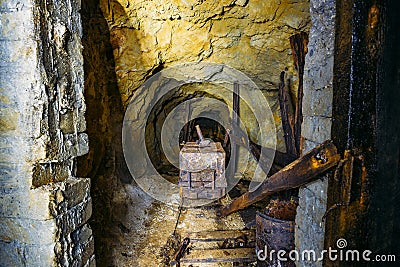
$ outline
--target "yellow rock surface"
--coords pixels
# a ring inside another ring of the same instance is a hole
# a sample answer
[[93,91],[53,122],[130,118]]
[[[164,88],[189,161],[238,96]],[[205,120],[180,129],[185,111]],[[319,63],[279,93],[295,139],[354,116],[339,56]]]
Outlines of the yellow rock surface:
[[[222,1],[190,0],[140,1],[117,0],[111,1],[101,0],[101,8],[109,26],[111,43],[114,51],[115,67],[122,101],[125,106],[129,103],[129,98],[142,83],[157,70],[186,62],[197,62],[202,61],[226,64],[243,72],[251,78],[263,91],[269,101],[275,115],[278,135],[282,134],[277,101],[277,93],[280,72],[285,70],[290,81],[290,90],[295,93],[297,84],[297,73],[294,68],[289,39],[290,36],[301,31],[308,31],[310,26],[309,9],[309,1],[305,0],[294,1],[288,0],[226,0]],[[282,138],[278,137],[278,148],[284,149]]]

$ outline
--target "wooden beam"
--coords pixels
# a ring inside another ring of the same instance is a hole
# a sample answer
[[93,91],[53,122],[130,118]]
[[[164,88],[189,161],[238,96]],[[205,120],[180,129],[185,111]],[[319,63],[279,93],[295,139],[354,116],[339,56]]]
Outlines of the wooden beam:
[[248,263],[253,262],[257,260],[255,250],[255,248],[233,248],[231,249],[220,249],[198,250],[191,250],[190,254],[181,259],[181,264],[196,263],[226,263],[231,262]]
[[236,199],[230,204],[221,210],[221,215],[226,216],[234,212],[247,207],[250,205],[263,199],[267,196],[273,193],[285,190],[296,188],[312,181],[319,175],[336,165],[337,165],[341,158],[337,151],[336,146],[329,140],[318,146],[270,177],[259,186],[255,191],[246,193]]
[[256,160],[259,161],[260,165],[262,164],[266,164],[266,161],[270,161],[271,159],[264,156],[265,159],[260,159],[261,150],[263,149],[266,153],[267,154],[273,154],[274,152],[274,156],[273,163],[281,167],[288,165],[294,161],[298,157],[295,155],[286,153],[276,150],[273,152],[274,149],[266,147],[262,147],[261,145],[257,144],[250,140],[249,141],[249,147],[250,151]]
[[192,243],[199,242],[216,242],[228,240],[234,240],[241,237],[245,236],[246,237],[248,242],[255,241],[255,231],[253,230],[228,230],[224,231],[218,230],[214,230],[216,231],[212,231],[192,232],[187,234],[186,236],[189,237]]
[[189,129],[190,125],[189,124],[189,120],[191,116],[191,112],[190,101],[186,101],[185,106],[185,110],[186,114],[185,115],[185,119],[186,123],[183,129],[183,142],[185,142],[185,143],[189,141],[190,132]]

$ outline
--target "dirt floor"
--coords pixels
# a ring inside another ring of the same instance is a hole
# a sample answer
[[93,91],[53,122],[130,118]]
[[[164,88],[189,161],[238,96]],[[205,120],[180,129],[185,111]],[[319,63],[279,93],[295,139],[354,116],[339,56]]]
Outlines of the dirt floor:
[[[111,245],[107,248],[111,258],[107,261],[112,262],[111,266],[137,266],[141,267],[164,266],[169,266],[169,261],[185,236],[190,232],[195,232],[219,230],[241,230],[245,228],[245,222],[240,214],[236,213],[224,218],[219,218],[216,213],[218,208],[222,205],[228,204],[231,200],[229,194],[218,201],[202,207],[196,208],[184,208],[172,207],[154,200],[149,197],[137,187],[132,185],[125,185],[124,191],[117,194],[114,203],[128,203],[126,214],[121,214],[117,216],[120,221],[117,229],[113,229],[108,244]],[[193,266],[232,266],[232,263],[228,264],[198,264]]]

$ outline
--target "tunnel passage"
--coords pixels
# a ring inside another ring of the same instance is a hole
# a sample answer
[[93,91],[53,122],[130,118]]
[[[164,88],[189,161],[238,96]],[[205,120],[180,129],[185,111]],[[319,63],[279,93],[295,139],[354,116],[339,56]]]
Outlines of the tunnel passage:
[[180,134],[180,143],[189,141],[195,141],[199,139],[198,135],[193,126],[194,125],[199,125],[205,138],[209,138],[215,141],[215,142],[219,142],[223,143],[224,139],[225,139],[226,129],[220,124],[217,121],[203,117],[199,117],[188,122],[187,126],[189,130],[188,135],[185,139],[184,137],[184,133],[183,128]]
[[[178,154],[184,143],[197,141],[199,138],[195,129],[195,125],[200,125],[204,138],[208,138],[215,142],[223,143],[226,137],[227,118],[230,116],[228,108],[223,110],[217,105],[213,106],[217,101],[221,101],[226,105],[224,101],[209,93],[202,91],[202,87],[213,87],[213,85],[208,84],[188,84],[173,93],[166,96],[159,100],[152,110],[148,118],[146,126],[146,148],[150,159],[157,172],[167,179],[173,179],[170,181],[176,183],[179,169],[177,160]],[[174,153],[169,159],[163,148],[162,136],[162,130],[166,123],[178,123],[174,119],[166,121],[168,116],[179,104],[184,110],[178,112],[186,112],[184,121],[188,121],[182,127],[178,127],[181,131],[172,133],[172,137],[180,141],[173,145],[178,146],[167,152]],[[195,102],[205,98],[216,99],[207,106],[207,111],[199,110],[199,106],[195,105]],[[229,161],[230,149],[230,145],[228,141],[224,149],[227,156],[226,160]],[[229,141],[229,135],[226,140]],[[208,113],[212,110],[212,114]]]
[[[87,104],[86,120],[90,146],[89,154],[78,162],[78,174],[83,177],[92,177],[93,215],[90,222],[94,232],[96,261],[101,266],[123,266],[127,264],[139,266],[150,266],[134,256],[143,254],[143,244],[155,239],[144,232],[158,211],[152,199],[136,186],[126,166],[122,150],[121,132],[123,115],[126,110],[130,100],[140,86],[154,74],[163,69],[186,62],[211,62],[224,63],[242,71],[257,83],[272,109],[274,124],[277,129],[278,149],[284,149],[277,97],[279,74],[281,70],[287,69],[287,76],[292,92],[296,85],[297,74],[294,68],[288,37],[298,31],[308,31],[311,24],[309,13],[309,1],[246,1],[225,2],[199,1],[122,1],[87,0],[82,2],[82,12],[85,79],[85,100]],[[168,161],[152,149],[155,138],[149,135],[146,140],[155,165]],[[254,142],[258,140],[257,125],[246,125]],[[156,132],[149,128],[165,115],[161,113],[148,122],[149,132]],[[165,240],[165,235],[157,237]],[[147,251],[149,257],[154,254]]]

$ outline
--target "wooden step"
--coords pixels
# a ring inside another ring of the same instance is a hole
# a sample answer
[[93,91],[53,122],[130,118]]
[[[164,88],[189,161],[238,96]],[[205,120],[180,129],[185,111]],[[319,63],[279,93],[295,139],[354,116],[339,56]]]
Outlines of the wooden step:
[[256,261],[256,257],[255,248],[234,248],[232,249],[222,249],[200,250],[191,250],[190,253],[180,260],[181,263],[226,263],[231,262],[250,263]]
[[234,240],[244,236],[246,236],[248,242],[254,241],[255,239],[255,231],[253,230],[230,230],[226,231],[208,231],[196,232],[188,233],[187,237],[189,237],[192,243],[193,242],[215,242],[229,240]]

